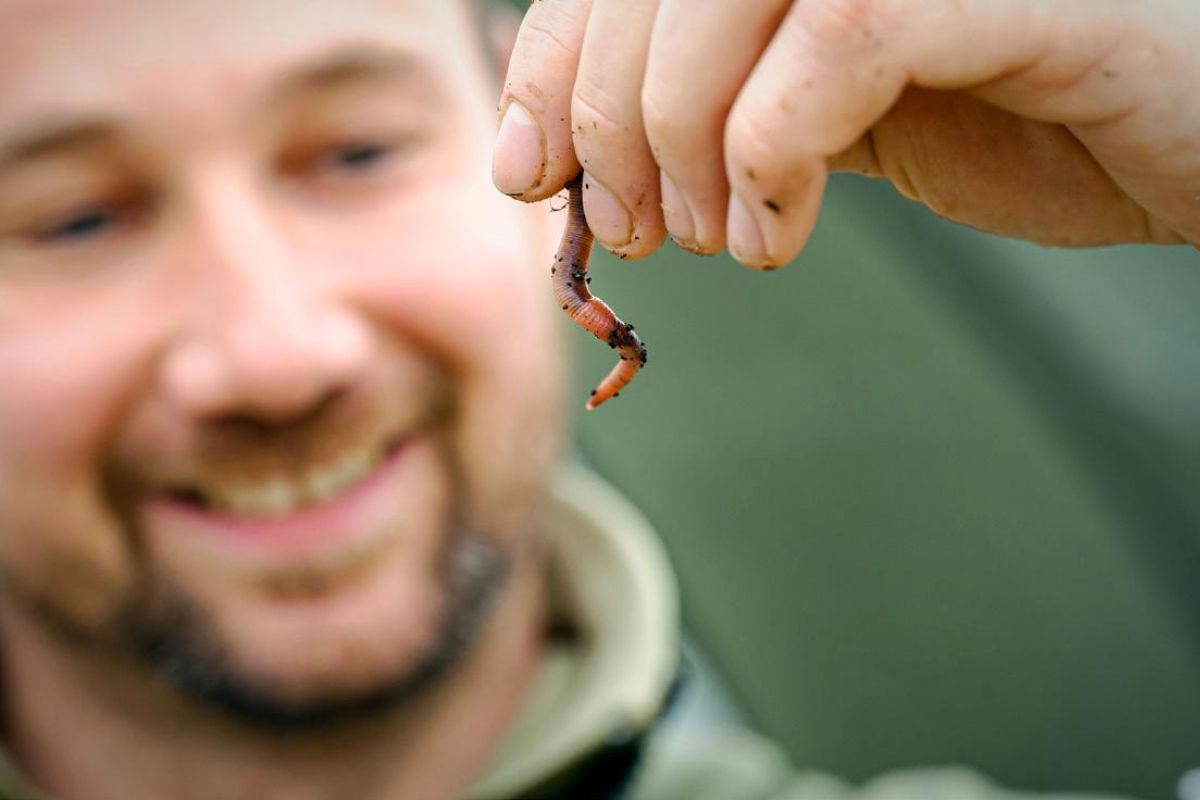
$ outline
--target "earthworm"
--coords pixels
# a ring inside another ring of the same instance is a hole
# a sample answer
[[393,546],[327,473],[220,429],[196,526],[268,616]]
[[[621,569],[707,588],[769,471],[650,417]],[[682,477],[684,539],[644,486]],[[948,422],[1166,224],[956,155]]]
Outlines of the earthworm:
[[572,320],[617,351],[620,360],[590,395],[586,408],[592,410],[619,393],[647,362],[647,350],[631,324],[623,322],[603,300],[591,294],[588,285],[592,279],[586,274],[594,238],[585,218],[582,196],[582,172],[566,184],[569,194],[567,223],[551,272],[556,300]]

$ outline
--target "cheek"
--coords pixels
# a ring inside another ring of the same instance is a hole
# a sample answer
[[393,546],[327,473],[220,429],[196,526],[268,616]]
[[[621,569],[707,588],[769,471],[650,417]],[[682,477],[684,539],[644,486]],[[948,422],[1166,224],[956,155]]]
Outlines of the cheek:
[[[70,304],[44,297],[0,297],[0,375],[4,375],[4,389],[0,394],[0,559],[14,582],[68,613],[77,621],[97,622],[121,594],[132,574],[131,551],[112,515],[102,502],[101,470],[105,448],[119,426],[125,405],[140,377],[139,365],[148,327],[143,303],[132,303],[129,292],[97,293]],[[144,328],[139,331],[129,322],[136,319]]]
[[493,188],[449,184],[423,194],[421,208],[391,229],[394,240],[369,255],[367,268],[359,277],[362,300],[387,328],[414,341],[452,366],[456,373],[460,406],[460,449],[466,468],[477,478],[472,488],[487,495],[476,500],[494,509],[524,504],[507,498],[523,498],[536,489],[557,447],[561,424],[564,358],[549,272],[552,256],[538,227],[537,215],[549,213],[543,208],[528,208],[496,193]]
[[39,466],[50,467],[59,478],[74,477],[91,466],[120,389],[115,383],[114,357],[93,339],[86,339],[81,328],[68,331],[6,339],[0,346],[0,370],[6,377],[7,387],[0,397],[0,416],[3,420],[3,460],[0,466],[8,478],[39,471]]
[[531,218],[541,210],[523,207],[489,188],[488,196],[478,197],[479,192],[447,185],[423,193],[419,209],[403,211],[387,229],[388,235],[373,243],[363,278],[364,301],[388,319],[392,326],[425,337],[449,359],[469,364],[515,359],[519,350],[530,356],[553,347],[553,303],[549,273],[550,255],[540,248]]
[[0,370],[5,388],[0,394],[0,470],[37,468],[39,464],[52,465],[57,477],[91,475],[105,445],[117,434],[115,430],[133,397],[141,390],[155,343],[162,337],[163,323],[174,314],[171,288],[145,279],[135,272],[105,281],[62,281],[61,285],[18,289],[0,288]]

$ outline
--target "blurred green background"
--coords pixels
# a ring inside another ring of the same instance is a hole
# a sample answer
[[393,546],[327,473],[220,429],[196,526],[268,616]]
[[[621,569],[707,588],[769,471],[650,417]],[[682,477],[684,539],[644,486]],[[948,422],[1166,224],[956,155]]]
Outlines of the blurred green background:
[[[682,583],[686,622],[755,724],[787,745],[797,764],[860,779],[896,767],[956,762],[974,765],[1007,785],[1037,789],[1093,789],[1167,799],[1183,771],[1200,765],[1200,312],[1200,253],[1191,248],[1135,247],[1077,251],[1045,250],[945,223],[880,182],[837,175],[812,242],[792,267],[769,275],[744,270],[726,257],[699,258],[670,246],[644,263],[598,257],[593,289],[636,325],[652,351],[651,363],[619,400],[577,419],[582,454],[647,512],[665,539]],[[579,404],[612,363],[611,350],[573,330],[579,353],[574,399]]]

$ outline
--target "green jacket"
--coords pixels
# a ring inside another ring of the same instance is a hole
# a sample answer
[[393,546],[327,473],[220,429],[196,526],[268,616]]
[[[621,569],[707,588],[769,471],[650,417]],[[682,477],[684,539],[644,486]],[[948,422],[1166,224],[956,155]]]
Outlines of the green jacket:
[[[857,787],[826,774],[797,768],[778,745],[739,725],[677,721],[663,703],[676,676],[679,641],[676,588],[664,552],[646,520],[614,490],[588,473],[568,468],[558,481],[545,530],[557,576],[554,608],[569,611],[574,628],[582,634],[577,642],[553,650],[525,715],[472,795],[472,800],[515,798],[620,797],[626,800],[1033,800],[1114,800],[1112,795],[1072,794],[1039,795],[1009,790],[964,767],[916,769],[887,774]],[[623,793],[613,793],[612,760],[620,764],[632,741],[641,747],[639,763]],[[599,788],[563,780],[590,762]],[[606,750],[619,756],[596,767]]]

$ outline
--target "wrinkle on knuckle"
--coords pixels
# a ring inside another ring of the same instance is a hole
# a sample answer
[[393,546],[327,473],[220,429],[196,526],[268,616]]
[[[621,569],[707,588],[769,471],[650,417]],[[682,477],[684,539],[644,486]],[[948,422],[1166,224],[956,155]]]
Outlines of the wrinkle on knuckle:
[[823,44],[840,43],[850,39],[861,41],[876,39],[881,36],[881,26],[888,17],[887,0],[822,0],[818,2],[796,7],[796,16],[805,33],[813,40]]
[[915,192],[915,198],[922,202],[936,214],[945,218],[953,220],[959,220],[963,218],[965,213],[971,209],[971,204],[967,202],[967,198],[956,180],[950,176],[943,176],[943,179]]
[[961,173],[960,168],[943,164],[930,150],[931,144],[921,137],[910,137],[900,146],[891,148],[891,152],[880,157],[884,175],[902,195],[925,205],[938,215],[950,219],[959,220],[973,207],[979,204],[978,191],[973,189],[970,177]]
[[881,176],[890,182],[901,195],[911,200],[918,201],[923,201],[914,179],[914,173],[910,170],[908,162],[902,158],[879,158]]
[[544,49],[538,45],[547,45],[563,54],[574,58],[577,48],[573,47],[564,39],[559,31],[563,26],[554,24],[549,20],[543,19],[541,15],[530,15],[526,19],[522,29],[521,37],[525,45],[533,45],[535,49]]
[[576,86],[572,99],[572,120],[575,131],[585,133],[602,128],[604,133],[609,134],[627,131],[634,122],[621,115],[620,104],[600,88],[590,83]]
[[641,97],[642,123],[656,159],[659,160],[660,152],[670,152],[682,158],[689,157],[685,150],[698,127],[698,122],[693,115],[671,101],[670,94],[644,88]]
[[752,172],[757,176],[766,176],[777,170],[784,156],[777,125],[764,119],[765,115],[753,108],[744,108],[735,111],[728,120],[725,131],[725,151],[730,167]]

